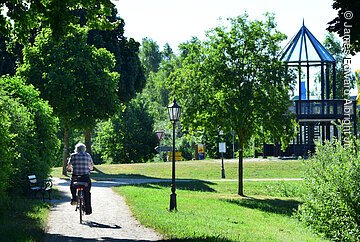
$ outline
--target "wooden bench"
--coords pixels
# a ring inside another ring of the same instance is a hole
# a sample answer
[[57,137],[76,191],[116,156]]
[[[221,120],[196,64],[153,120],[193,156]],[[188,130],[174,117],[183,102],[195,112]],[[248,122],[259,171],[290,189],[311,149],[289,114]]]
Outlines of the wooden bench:
[[33,197],[37,197],[36,196],[39,192],[42,194],[43,202],[45,199],[45,193],[48,193],[48,197],[50,201],[51,199],[51,193],[53,184],[50,178],[39,181],[36,176],[37,175],[30,175],[28,176],[29,186],[29,190]]

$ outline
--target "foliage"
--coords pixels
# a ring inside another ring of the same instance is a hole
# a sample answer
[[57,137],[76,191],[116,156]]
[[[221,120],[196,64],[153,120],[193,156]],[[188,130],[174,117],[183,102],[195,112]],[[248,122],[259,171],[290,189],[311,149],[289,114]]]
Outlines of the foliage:
[[[344,62],[345,55],[342,49],[342,45],[340,41],[336,37],[333,33],[329,33],[325,36],[324,45],[324,46],[335,59],[336,61],[336,98],[339,99],[344,98],[344,75],[343,60]],[[354,78],[350,78],[350,88],[354,88],[355,81]],[[329,71],[329,75],[331,78],[331,82],[333,81],[332,79],[333,71],[331,67]],[[320,81],[320,76],[318,78]],[[330,83],[331,87],[332,83]],[[331,92],[332,94],[332,89]]]
[[118,26],[110,30],[89,30],[87,41],[89,45],[93,45],[97,48],[105,48],[114,55],[116,62],[113,70],[120,74],[118,81],[118,93],[119,99],[123,102],[127,102],[136,96],[136,93],[141,91],[145,85],[145,78],[144,69],[140,62],[139,53],[139,48],[140,44],[131,38],[129,39],[124,36],[124,28],[125,24],[124,20],[117,16],[117,12],[115,5],[111,8],[112,14],[108,18],[108,22],[114,23],[121,22]]
[[116,90],[116,81],[119,74],[110,71],[115,63],[113,55],[104,49],[100,49],[87,45],[86,41],[87,37],[87,32],[80,29],[74,29],[74,33],[70,33],[61,41],[56,42],[52,41],[49,31],[45,29],[35,40],[34,46],[28,47],[24,50],[24,64],[18,69],[18,73],[22,76],[26,77],[28,82],[32,84],[39,89],[43,98],[49,101],[55,112],[62,120],[65,125],[76,128],[88,128],[94,127],[97,119],[103,119],[109,117],[115,110],[117,101]]
[[177,97],[183,108],[182,122],[193,129],[201,127],[213,133],[221,128],[225,132],[235,131],[239,142],[240,157],[238,161],[242,162],[242,154],[244,146],[249,143],[254,134],[274,140],[280,140],[286,144],[291,140],[294,129],[293,120],[289,110],[290,102],[289,92],[292,88],[291,77],[287,75],[285,67],[277,58],[280,50],[279,43],[285,39],[284,35],[276,30],[276,24],[272,15],[268,14],[263,22],[258,20],[252,21],[248,20],[248,16],[244,14],[243,16],[228,19],[228,23],[210,30],[207,34],[207,39],[203,42],[195,38],[181,46],[183,59],[182,66],[173,72],[167,84],[172,91],[172,95]]
[[300,208],[299,218],[304,221],[314,229],[333,240],[340,241],[359,241],[360,237],[360,219],[360,186],[359,182],[360,177],[359,154],[360,141],[358,140],[353,143],[351,147],[344,148],[339,141],[332,143],[328,142],[323,145],[317,145],[316,149],[316,153],[313,158],[306,162],[307,170],[305,174],[305,180],[306,194],[304,197],[304,203]]
[[145,69],[145,74],[147,78],[151,71],[152,72],[157,72],[160,66],[160,65],[162,58],[161,51],[160,53],[159,47],[155,41],[151,39],[145,37],[142,41],[142,45],[140,53],[140,59]]
[[0,32],[6,36],[11,32],[26,45],[31,37],[32,39],[38,30],[46,27],[51,28],[53,35],[56,39],[60,39],[67,34],[74,25],[78,25],[80,28],[80,17],[74,13],[78,11],[85,11],[86,15],[87,23],[86,27],[93,29],[98,29],[111,28],[118,23],[113,24],[108,21],[106,17],[110,15],[111,9],[114,5],[110,0],[69,0],[65,1],[61,0],[24,1],[23,1],[13,0],[5,0],[0,3],[0,9],[3,10],[5,6],[8,10],[0,13]]
[[4,158],[1,165],[1,173],[6,172],[6,174],[1,174],[4,185],[9,181],[9,186],[16,190],[27,187],[27,174],[34,173],[40,178],[44,178],[49,174],[50,168],[58,157],[59,145],[59,141],[56,136],[58,128],[58,121],[53,115],[53,113],[47,102],[43,101],[39,96],[39,92],[35,90],[33,86],[26,85],[20,78],[1,77],[0,82],[0,86],[3,93],[1,105],[2,111],[2,120],[4,124],[1,131],[2,147],[5,150],[0,151]]
[[208,32],[208,38],[204,43],[196,39],[181,47],[186,47],[187,53],[182,62],[182,67],[176,70],[168,84],[176,96],[180,99],[184,109],[182,122],[193,127],[205,127],[209,130],[218,130],[220,126],[225,131],[234,130],[239,137],[241,146],[246,143],[254,134],[263,132],[259,127],[271,131],[272,136],[281,136],[284,127],[289,121],[288,116],[289,99],[288,92],[291,87],[290,78],[285,75],[285,67],[276,59],[279,48],[278,43],[284,39],[284,35],[276,30],[273,16],[268,15],[266,21],[249,21],[247,15],[229,20],[230,27],[220,26]]
[[11,37],[5,36],[0,32],[0,59],[2,60],[0,64],[0,76],[7,74],[12,75],[14,75],[16,71],[17,65],[17,63],[21,62],[22,58],[22,45],[13,41],[11,41]]
[[116,115],[108,121],[104,122],[99,125],[98,135],[95,141],[96,145],[95,147],[96,153],[101,154],[102,158],[106,160],[111,160],[112,163],[130,163],[145,162],[152,159],[155,153],[154,149],[157,144],[156,136],[153,132],[153,122],[141,103],[131,102],[124,110]]
[[333,9],[338,10],[338,16],[328,23],[328,31],[337,33],[342,38],[346,39],[346,43],[343,44],[349,49],[350,49],[352,54],[360,51],[360,27],[358,23],[360,22],[360,6],[358,1],[346,0],[334,0],[333,5]]

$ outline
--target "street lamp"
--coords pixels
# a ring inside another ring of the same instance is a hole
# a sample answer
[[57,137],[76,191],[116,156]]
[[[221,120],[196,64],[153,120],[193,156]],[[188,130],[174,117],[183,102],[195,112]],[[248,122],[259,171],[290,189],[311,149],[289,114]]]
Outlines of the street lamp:
[[175,190],[176,192],[175,183],[175,130],[176,122],[179,121],[180,116],[181,112],[181,106],[180,106],[176,103],[176,99],[174,97],[174,100],[172,104],[168,106],[169,118],[173,125],[173,142],[172,161],[172,179],[171,192],[172,192],[170,196],[170,211],[177,210],[176,199],[176,195]]

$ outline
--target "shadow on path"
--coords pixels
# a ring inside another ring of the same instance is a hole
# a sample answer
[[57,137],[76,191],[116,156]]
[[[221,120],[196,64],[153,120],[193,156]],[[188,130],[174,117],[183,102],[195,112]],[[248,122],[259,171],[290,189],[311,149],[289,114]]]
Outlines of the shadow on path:
[[[88,238],[74,237],[57,234],[53,234],[48,236],[49,241],[56,242],[76,242],[95,241],[109,241],[130,242],[142,242],[151,241],[149,240],[142,240],[124,239],[116,239],[109,237],[104,237],[93,239]],[[162,240],[157,240],[160,241],[164,241]]]
[[121,229],[121,226],[117,225],[109,225],[95,222],[91,221],[87,222],[82,223],[92,228],[101,228],[116,229]]

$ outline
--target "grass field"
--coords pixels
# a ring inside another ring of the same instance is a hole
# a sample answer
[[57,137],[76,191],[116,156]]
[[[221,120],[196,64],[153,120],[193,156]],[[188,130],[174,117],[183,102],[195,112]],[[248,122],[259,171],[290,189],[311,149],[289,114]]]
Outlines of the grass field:
[[[107,165],[109,164],[100,165],[96,165],[96,171],[92,173],[92,178],[109,178],[113,177],[122,178],[141,178],[145,177],[152,178],[171,178],[171,162],[157,162],[155,163],[120,164]],[[284,161],[280,160],[268,161],[270,160],[256,161],[244,161],[244,178],[299,178],[303,177],[304,167],[302,160],[290,160]],[[188,161],[176,162],[176,177],[180,179],[221,179],[221,160],[203,160],[201,161]],[[225,161],[225,171],[227,179],[238,179],[238,160],[231,160],[229,161]],[[61,168],[55,168],[53,172],[53,176],[61,177]]]
[[[163,235],[168,239],[175,241],[309,241],[322,241],[322,239],[314,234],[293,216],[301,202],[301,196],[303,192],[302,181],[244,181],[244,188],[245,198],[237,195],[238,162],[234,160],[225,162],[226,181],[221,179],[221,164],[219,160],[204,160],[202,161],[184,161],[176,163],[177,212],[169,212],[168,209],[171,191],[169,182],[124,186],[114,188],[115,191],[124,196],[134,215],[143,224],[153,228]],[[171,178],[171,162],[166,162],[157,163],[100,165],[96,165],[96,171],[92,173],[92,179],[97,180],[116,178]],[[302,178],[305,170],[304,163],[300,160],[266,160],[254,161],[245,160],[244,165],[244,179],[274,178]],[[61,168],[55,168],[52,176],[61,176]],[[184,181],[191,178],[191,181]]]
[[177,183],[177,212],[169,212],[167,209],[169,205],[170,183],[161,183],[118,187],[114,190],[124,196],[134,214],[144,225],[154,228],[169,239],[192,241],[320,241],[323,240],[315,235],[295,218],[293,218],[293,214],[301,202],[299,198],[295,197],[301,193],[301,181],[273,182],[245,182],[247,197],[242,198],[236,195],[237,182],[202,182],[186,182]]

